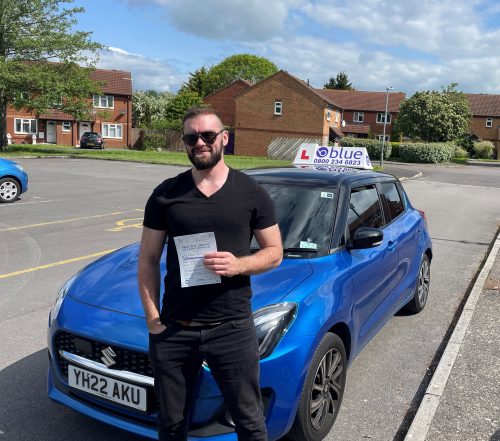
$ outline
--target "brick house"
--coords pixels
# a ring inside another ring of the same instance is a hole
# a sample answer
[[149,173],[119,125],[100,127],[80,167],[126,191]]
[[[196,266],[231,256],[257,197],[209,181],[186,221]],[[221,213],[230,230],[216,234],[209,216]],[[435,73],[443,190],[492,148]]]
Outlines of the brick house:
[[472,117],[470,125],[471,133],[480,139],[490,141],[495,145],[496,155],[497,158],[500,147],[500,95],[480,94],[466,94],[471,109]]
[[209,95],[204,98],[204,103],[215,109],[220,115],[224,125],[227,127],[234,128],[235,124],[236,104],[234,98],[234,96],[254,85],[251,82],[243,79],[237,79],[225,87]]
[[267,148],[274,138],[282,137],[299,138],[320,138],[324,144],[338,135],[335,133],[340,133],[342,109],[320,94],[306,83],[284,71],[279,71],[235,96],[236,109],[235,132],[235,154],[254,156],[267,156]]
[[[38,115],[25,109],[18,110],[12,107],[7,108],[7,132],[12,138],[12,143],[32,143],[35,134],[37,143],[49,143],[75,146],[79,145],[79,139],[83,132],[90,131],[100,132],[105,140],[106,147],[131,147],[132,91],[132,83],[131,72],[97,69],[91,73],[92,80],[102,82],[102,95],[96,95],[89,99],[93,104],[93,117],[87,121],[78,121],[71,115],[58,110],[54,110],[48,113]],[[99,114],[102,110],[107,115],[101,120]]]
[[[387,96],[387,92],[374,92],[351,90],[317,89],[317,92],[336,104],[343,109],[343,114],[342,118],[345,123],[342,128],[343,135],[347,136],[367,138],[371,132],[375,139],[383,140],[383,133],[385,113],[385,108]],[[388,94],[388,105],[387,109],[388,117],[386,125],[386,141],[390,141],[390,136],[392,132],[392,126],[399,112],[400,103],[405,99],[405,93],[401,92],[396,92]]]
[[[386,92],[371,92],[316,89],[311,87],[305,82],[284,71],[280,71],[236,95],[235,153],[239,155],[266,156],[269,144],[278,137],[293,138],[317,138],[324,144],[345,136],[368,137],[370,131],[377,138],[382,139],[386,97]],[[386,127],[386,138],[390,137],[392,124],[399,111],[399,105],[405,97],[404,93],[390,93],[388,111],[389,117]]]

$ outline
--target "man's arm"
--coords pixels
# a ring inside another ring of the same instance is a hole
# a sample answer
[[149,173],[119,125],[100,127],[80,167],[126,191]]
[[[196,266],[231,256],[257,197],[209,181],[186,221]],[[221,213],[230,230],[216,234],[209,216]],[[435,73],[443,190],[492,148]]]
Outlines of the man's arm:
[[151,333],[158,333],[164,330],[165,326],[160,323],[160,306],[159,302],[160,296],[160,260],[165,243],[166,235],[166,231],[161,231],[143,227],[138,266],[138,277],[139,291],[146,317],[146,321],[148,328]]
[[240,274],[247,275],[257,274],[277,266],[281,263],[283,252],[280,232],[277,224],[261,230],[254,230],[255,237],[261,249],[254,254],[248,256],[236,257],[231,252],[218,252],[208,253],[204,255],[204,263],[207,267],[218,275],[230,277]]

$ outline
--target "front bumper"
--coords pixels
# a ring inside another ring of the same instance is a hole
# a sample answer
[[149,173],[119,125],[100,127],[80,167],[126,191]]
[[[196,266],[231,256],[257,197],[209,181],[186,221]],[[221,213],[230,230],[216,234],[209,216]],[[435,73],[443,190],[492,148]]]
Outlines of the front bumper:
[[[147,354],[148,335],[144,319],[114,312],[95,308],[67,297],[64,301],[56,321],[49,322],[48,341],[50,363],[48,377],[48,394],[51,399],[98,420],[130,432],[153,439],[157,439],[156,424],[156,412],[153,405],[149,414],[126,409],[69,387],[67,377],[61,368],[55,343],[56,334],[63,332],[114,347]],[[269,440],[278,439],[287,433],[293,421],[308,363],[312,337],[293,337],[289,331],[271,356],[261,361],[261,387],[264,401]],[[222,396],[208,368],[203,368],[200,378],[197,396],[194,406],[189,440],[197,440],[228,441],[237,439],[226,413]]]

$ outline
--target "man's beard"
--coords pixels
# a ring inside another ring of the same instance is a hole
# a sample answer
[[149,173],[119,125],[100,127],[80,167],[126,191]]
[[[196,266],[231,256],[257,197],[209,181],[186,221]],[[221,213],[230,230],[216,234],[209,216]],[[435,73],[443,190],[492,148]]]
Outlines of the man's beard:
[[194,167],[198,170],[206,170],[212,168],[219,163],[222,157],[222,145],[219,149],[213,146],[209,146],[210,154],[209,158],[202,158],[194,154],[195,148],[193,148],[187,152],[189,158]]

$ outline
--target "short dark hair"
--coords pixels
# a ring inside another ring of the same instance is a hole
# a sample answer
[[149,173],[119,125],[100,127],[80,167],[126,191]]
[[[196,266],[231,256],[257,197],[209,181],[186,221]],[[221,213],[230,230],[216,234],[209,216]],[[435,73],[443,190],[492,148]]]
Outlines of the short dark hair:
[[222,129],[225,127],[220,116],[218,112],[214,109],[210,107],[194,106],[188,109],[184,115],[182,121],[182,132],[183,130],[185,121],[189,119],[193,118],[199,115],[214,115],[219,121]]

